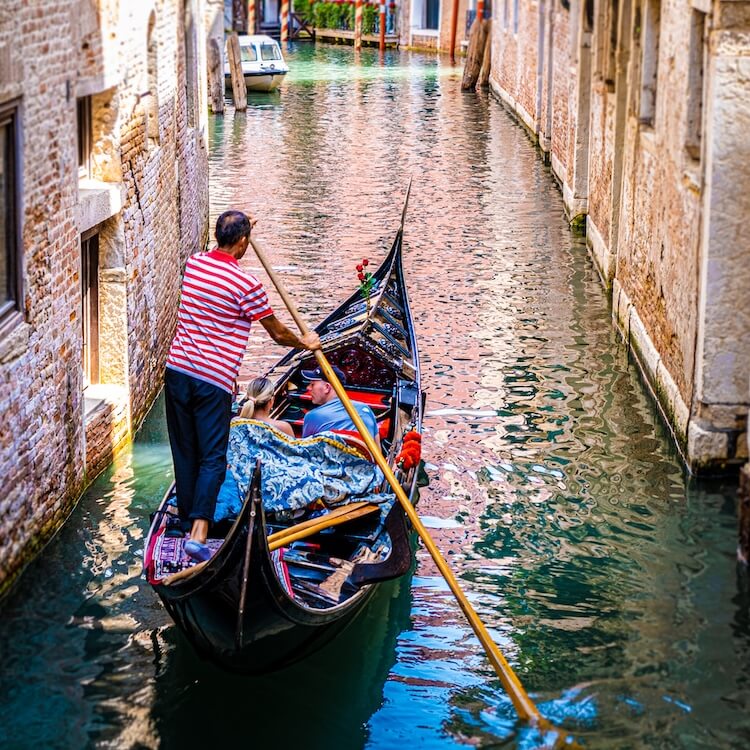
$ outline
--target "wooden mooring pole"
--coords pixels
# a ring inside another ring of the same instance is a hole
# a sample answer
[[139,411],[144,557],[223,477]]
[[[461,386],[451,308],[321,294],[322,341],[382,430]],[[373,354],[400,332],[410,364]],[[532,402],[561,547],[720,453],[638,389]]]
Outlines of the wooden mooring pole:
[[281,6],[280,25],[281,23],[280,40],[282,44],[286,44],[289,39],[289,25],[290,5],[289,0],[282,0]]
[[218,39],[214,37],[208,39],[207,46],[208,82],[208,87],[211,111],[215,114],[224,112],[224,75],[221,51]]
[[256,33],[256,0],[248,0],[248,12],[247,10],[248,21],[247,26],[248,30],[248,34],[252,35]]
[[484,49],[487,32],[487,27],[486,22],[482,20],[477,16],[471,25],[468,50],[463,75],[461,87],[462,91],[472,90],[475,88],[480,71],[484,54]]
[[356,0],[355,9],[354,47],[356,51],[361,50],[362,44],[362,34],[363,12],[363,0]]
[[491,65],[491,52],[492,30],[492,19],[486,19],[484,22],[486,29],[484,49],[481,68],[479,74],[476,87],[488,87]]
[[237,111],[245,111],[247,108],[247,93],[241,66],[241,56],[238,36],[236,32],[232,32],[228,37],[227,42],[227,53],[229,60],[232,87],[235,109]]
[[386,0],[380,0],[379,25],[380,25],[379,32],[379,50],[381,54],[385,51],[385,42],[386,20]]

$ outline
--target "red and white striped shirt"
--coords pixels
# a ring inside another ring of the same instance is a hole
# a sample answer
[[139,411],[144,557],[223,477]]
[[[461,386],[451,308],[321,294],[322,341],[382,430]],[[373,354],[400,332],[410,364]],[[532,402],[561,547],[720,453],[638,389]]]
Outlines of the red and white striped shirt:
[[219,250],[212,250],[191,256],[188,260],[183,278],[177,328],[167,360],[167,367],[212,384],[232,393],[249,335],[252,322],[273,314],[265,290],[257,278],[241,270],[237,261],[233,256]]

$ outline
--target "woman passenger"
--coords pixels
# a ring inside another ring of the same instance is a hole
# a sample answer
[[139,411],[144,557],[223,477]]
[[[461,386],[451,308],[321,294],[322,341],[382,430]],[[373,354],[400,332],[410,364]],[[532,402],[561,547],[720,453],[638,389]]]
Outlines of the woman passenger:
[[295,437],[292,426],[288,422],[270,417],[274,404],[274,389],[273,384],[267,377],[259,377],[249,382],[245,392],[246,400],[239,414],[239,418],[252,419],[263,422],[291,437]]

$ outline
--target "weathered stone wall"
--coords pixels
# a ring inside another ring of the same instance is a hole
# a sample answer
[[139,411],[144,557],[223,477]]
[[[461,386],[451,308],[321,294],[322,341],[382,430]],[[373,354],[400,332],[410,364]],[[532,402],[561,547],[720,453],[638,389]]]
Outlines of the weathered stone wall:
[[535,0],[514,4],[513,0],[509,0],[507,14],[502,4],[495,11],[495,22],[492,27],[492,70],[490,78],[491,85],[526,126],[533,135],[538,137],[541,111],[537,104],[537,53],[539,40],[538,31],[538,4]]
[[744,229],[750,210],[750,3],[744,0],[635,0],[571,1],[569,12],[562,4],[519,0],[519,14],[500,6],[495,13],[491,83],[496,93],[538,139],[541,150],[548,153],[571,219],[584,214],[588,245],[607,286],[613,287],[613,314],[632,348],[693,470],[710,470],[743,461],[747,453],[746,431],[750,361],[750,313],[742,298],[750,283],[750,237]]
[[[694,166],[684,150],[685,96],[674,96],[671,92],[684,91],[687,78],[685,50],[688,46],[690,16],[681,0],[665,0],[661,5],[661,27],[658,68],[659,76],[653,125],[643,125],[639,120],[637,107],[631,106],[627,124],[622,201],[622,215],[629,219],[620,222],[617,263],[617,280],[634,305],[663,364],[674,380],[683,400],[689,403],[692,389],[697,312],[697,273],[700,220],[700,192],[692,172]],[[599,181],[605,185],[589,196],[590,211],[596,214],[596,224],[605,243],[609,242],[607,211],[609,207],[607,191],[611,181],[605,173]],[[633,98],[637,96],[642,51],[638,44],[634,50],[629,89]],[[599,168],[606,173],[607,160],[603,160]]]
[[570,147],[574,137],[574,117],[571,116],[570,103],[575,100],[575,80],[570,71],[571,45],[570,11],[558,3],[550,0],[551,10],[551,22],[546,30],[548,42],[547,48],[552,50],[551,56],[546,55],[543,78],[544,84],[541,119],[544,136],[543,148],[549,151],[554,170],[558,178],[564,183],[569,182],[570,156]]
[[[60,0],[45,4],[8,0],[0,14],[0,103],[16,102],[23,143],[17,168],[22,182],[23,321],[0,335],[0,470],[5,488],[0,496],[0,591],[4,591],[70,512],[86,483],[100,471],[143,417],[161,384],[163,362],[173,329],[181,269],[189,253],[204,242],[207,217],[207,161],[201,2],[196,0],[125,4],[114,0]],[[100,385],[85,387],[82,358],[81,233],[90,229],[99,232]],[[90,177],[79,183],[77,149],[77,98],[90,96],[92,115]],[[149,68],[148,35],[153,34],[156,65]],[[185,35],[186,8],[196,21]],[[191,53],[186,55],[186,37],[192,39]]]

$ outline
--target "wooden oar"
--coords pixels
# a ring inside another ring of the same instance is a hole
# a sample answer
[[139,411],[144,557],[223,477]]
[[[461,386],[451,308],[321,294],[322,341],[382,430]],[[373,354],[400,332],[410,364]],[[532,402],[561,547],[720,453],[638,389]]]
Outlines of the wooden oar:
[[380,510],[380,506],[376,504],[367,502],[356,502],[334,510],[327,514],[281,530],[268,536],[268,551],[273,551],[299,540],[313,535],[325,529],[340,525]]
[[[560,731],[543,718],[505,658],[494,642],[461,588],[455,576],[422,523],[413,506],[348,396],[343,386],[321,350],[316,350],[314,354],[322,371],[338,396],[378,465],[391,486],[399,502],[443,576],[483,647],[503,686],[510,697],[520,718],[542,729]],[[310,331],[258,243],[251,237],[250,241],[257,256],[285,304],[301,333],[305,335]],[[574,743],[567,743],[567,747],[579,747]]]

